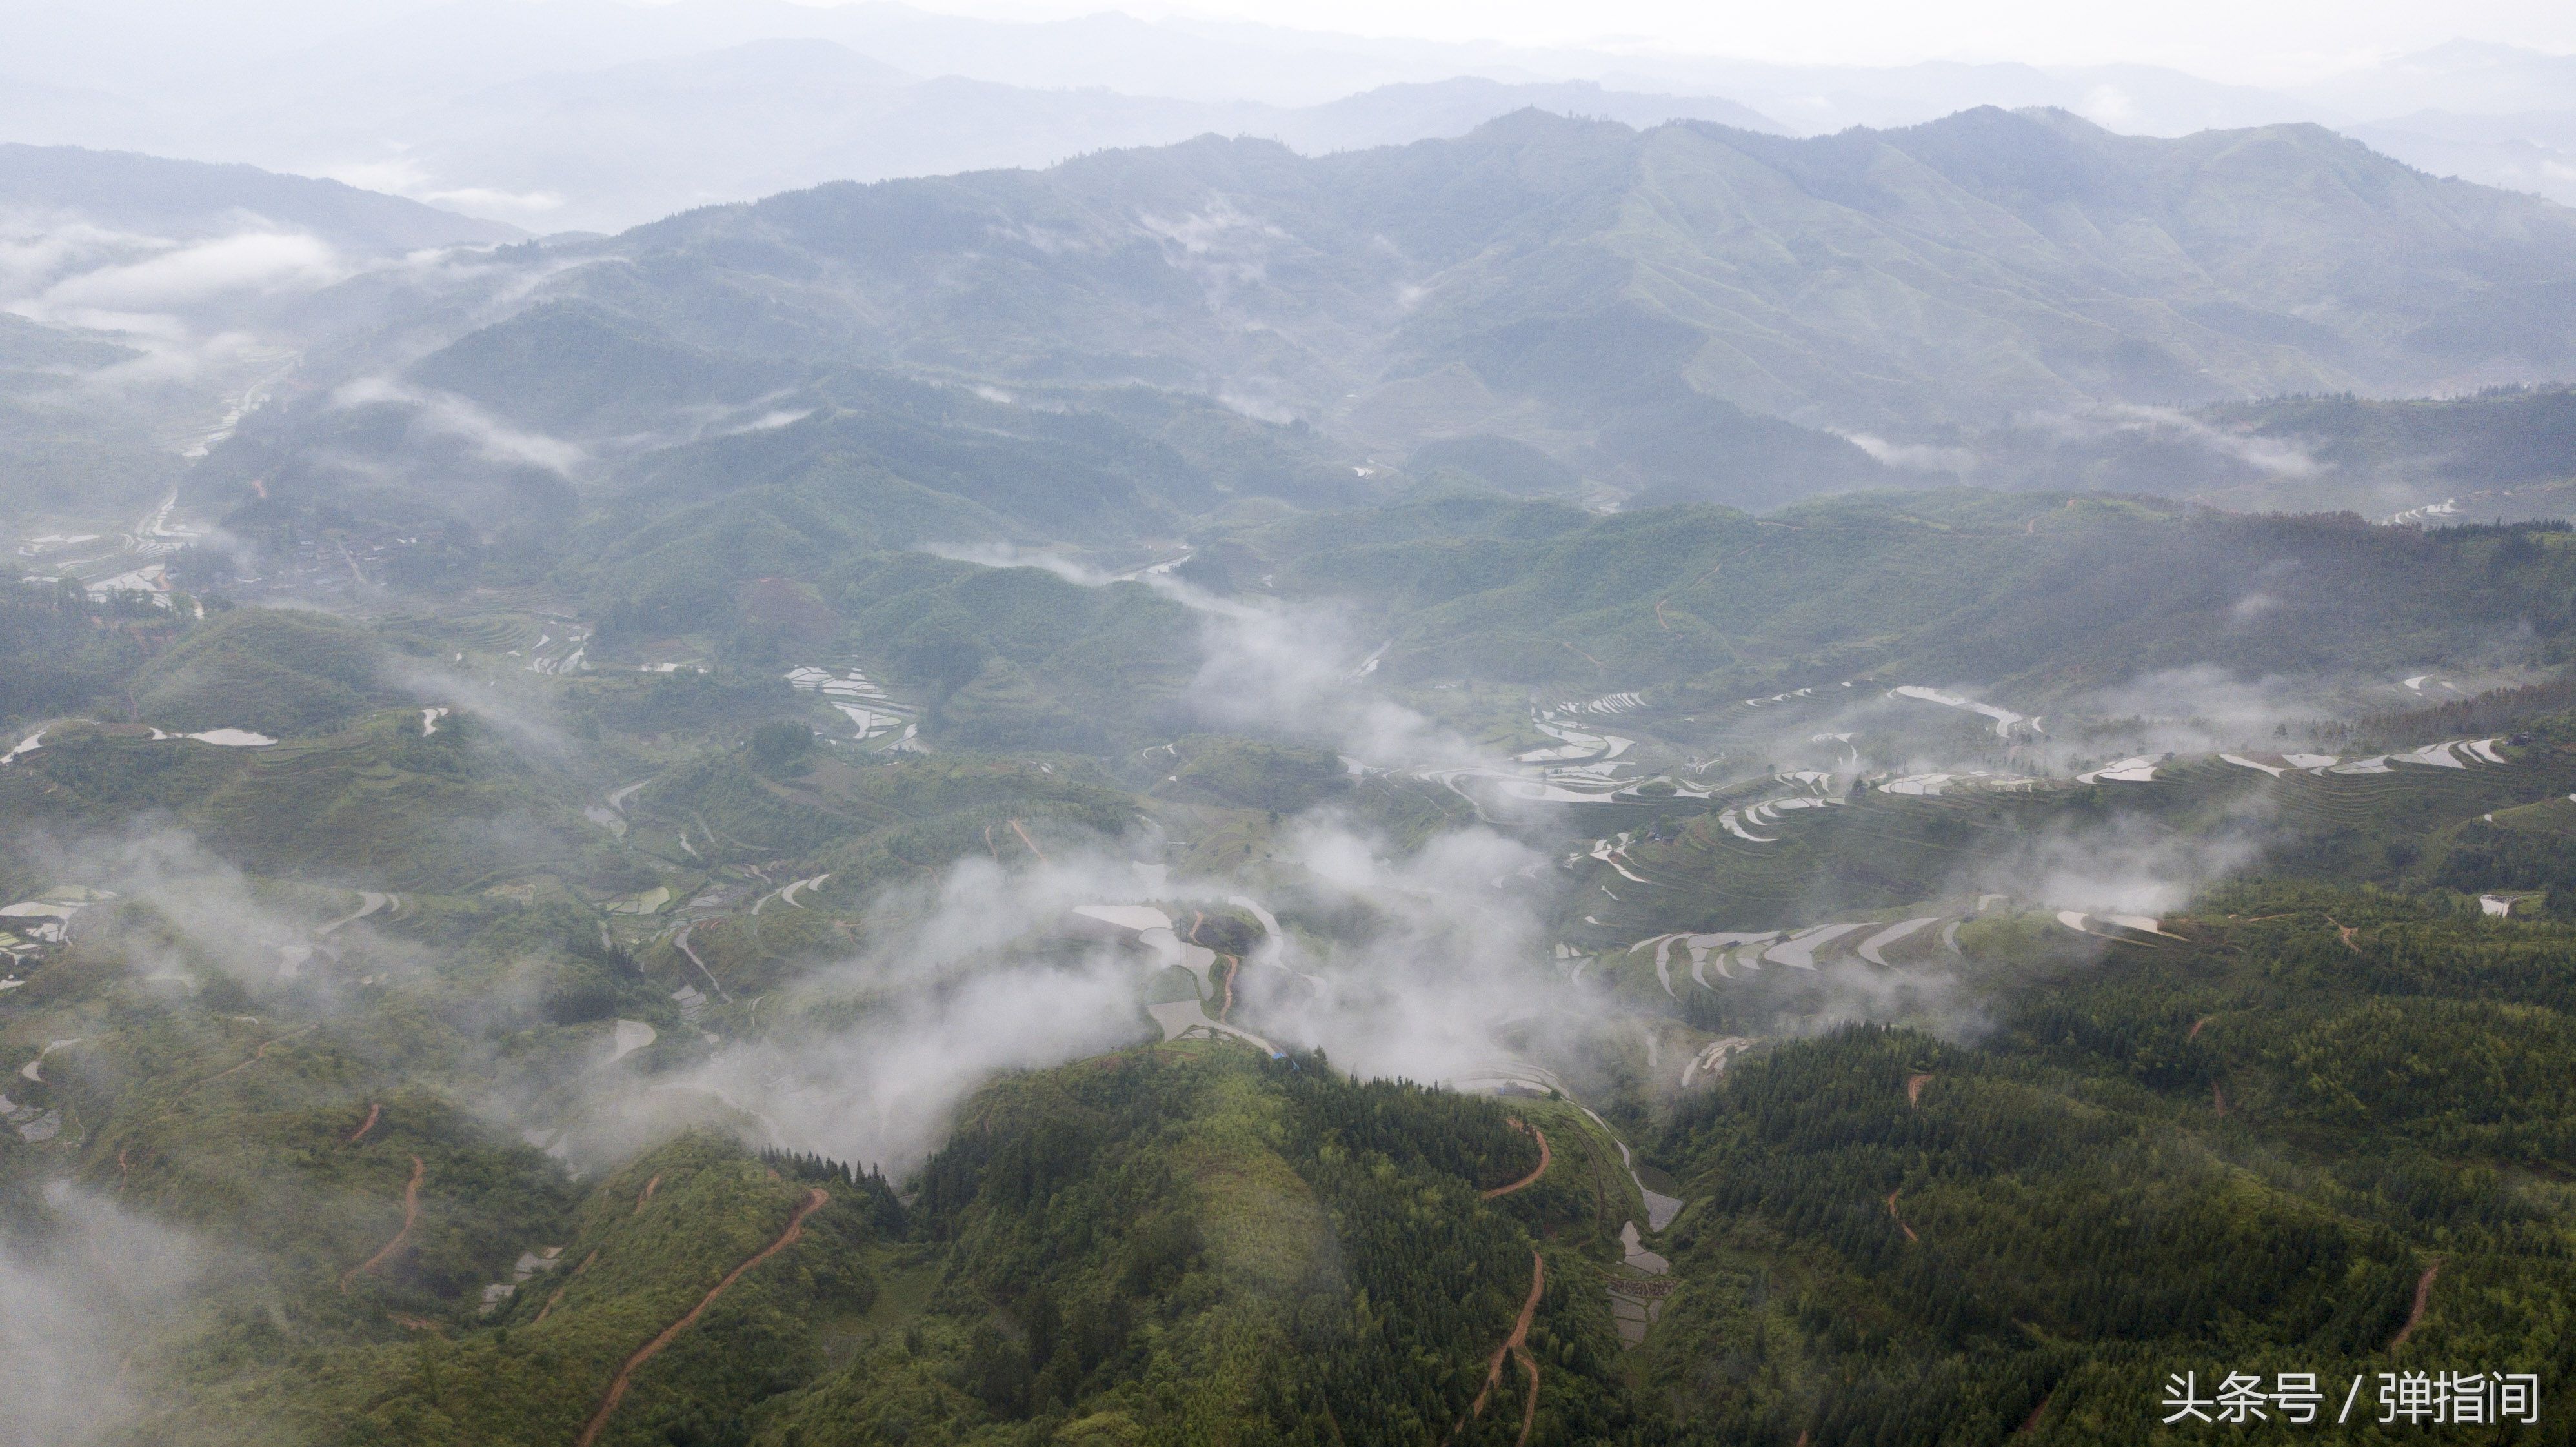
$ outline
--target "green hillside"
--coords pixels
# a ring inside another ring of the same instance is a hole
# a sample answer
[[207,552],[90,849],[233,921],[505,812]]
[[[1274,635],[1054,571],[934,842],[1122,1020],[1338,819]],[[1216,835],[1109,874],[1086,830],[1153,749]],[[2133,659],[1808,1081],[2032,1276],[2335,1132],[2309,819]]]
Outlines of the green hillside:
[[[245,1024],[129,992],[44,997],[94,1032],[15,1093],[76,1120],[81,1179],[228,1247],[214,1312],[167,1323],[134,1347],[135,1367],[167,1385],[134,1422],[134,1440],[539,1442],[600,1426],[599,1441],[826,1442],[1471,1440],[1547,1440],[1673,1442],[2002,1436],[2026,1421],[2061,1441],[2145,1440],[2134,1409],[2179,1370],[2316,1370],[2327,1382],[2466,1355],[2555,1381],[2576,1345],[2553,1324],[2567,1207],[2553,1181],[2576,1127],[2565,1082],[2565,924],[2487,920],[2439,897],[2275,884],[2226,890],[2165,924],[2173,938],[2086,951],[1991,931],[1973,937],[1969,988],[1994,1014],[1977,1042],[1863,1026],[1761,1048],[1639,1121],[1635,1144],[1681,1207],[1641,1268],[1618,1232],[1644,1213],[1607,1130],[1564,1102],[1480,1098],[1341,1078],[1317,1055],[1266,1060],[1230,1045],[1151,1046],[1001,1081],[972,1100],[901,1204],[880,1178],[692,1133],[583,1178],[456,1110],[470,1038],[447,1030],[393,1042],[537,943],[577,959],[573,919],[487,907],[437,966],[413,965],[358,1017]],[[600,1036],[527,1012],[489,1017],[526,1089]],[[1657,1303],[1638,1346],[1622,1344],[1619,1302]],[[36,1162],[0,1142],[0,1180]]]
[[796,369],[773,360],[736,357],[668,344],[623,324],[616,315],[598,307],[571,303],[541,306],[498,325],[477,330],[421,360],[410,371],[420,382],[467,398],[519,425],[550,432],[577,426],[653,426],[673,407],[707,403],[743,405],[799,381]]
[[1231,573],[1271,573],[1280,593],[1360,600],[1397,640],[1387,664],[1419,679],[1474,674],[1604,692],[1655,682],[1701,690],[1711,711],[1745,695],[1874,675],[1975,678],[2031,698],[2201,663],[2241,673],[2379,674],[2461,651],[2497,629],[2527,626],[2539,640],[2563,635],[2564,534],[2550,529],[2423,532],[2372,528],[2355,517],[2228,517],[2146,499],[1948,490],[1824,500],[1760,518],[1716,508],[1654,509],[1597,518],[1560,504],[1464,494],[1366,512],[1317,514],[1213,535],[1246,554]]
[[344,722],[383,691],[384,646],[364,630],[319,613],[245,609],[217,616],[144,666],[129,684],[136,713],[182,731],[234,728],[283,735],[314,732]]

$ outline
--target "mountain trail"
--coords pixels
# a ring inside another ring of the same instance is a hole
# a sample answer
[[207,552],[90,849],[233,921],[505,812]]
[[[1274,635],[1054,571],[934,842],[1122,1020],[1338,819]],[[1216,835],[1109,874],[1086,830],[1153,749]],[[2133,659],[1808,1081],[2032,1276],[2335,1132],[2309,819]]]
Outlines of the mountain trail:
[[1524,1177],[1505,1185],[1480,1192],[1480,1199],[1490,1200],[1518,1191],[1538,1181],[1549,1168],[1551,1161],[1550,1147],[1542,1131],[1515,1118],[1507,1118],[1509,1124],[1530,1134],[1537,1140],[1541,1156],[1536,1167]]
[[828,1194],[819,1187],[810,1190],[805,1200],[794,1211],[784,1231],[768,1245],[733,1268],[685,1314],[629,1356],[620,1367],[599,1404],[576,1438],[575,1447],[592,1447],[630,1386],[632,1374],[670,1344],[679,1333],[695,1322],[721,1294],[754,1267],[801,1238],[804,1220],[828,1201]]
[[412,1232],[417,1221],[419,1192],[425,1172],[425,1165],[421,1158],[413,1156],[410,1177],[405,1189],[403,1206],[404,1214],[403,1224],[394,1237],[366,1261],[344,1273],[340,1283],[341,1293],[347,1294],[355,1277],[368,1272],[386,1260],[402,1246]]
[[2421,1275],[2416,1285],[2409,1317],[2395,1337],[2390,1341],[2387,1350],[2393,1353],[2407,1341],[2420,1324],[2427,1310],[2431,1292],[2443,1263],[2437,1258]]
[[276,1046],[317,1028],[318,1023],[309,1024],[263,1043],[256,1048],[250,1057],[222,1071],[199,1082],[191,1090],[215,1083],[249,1067],[265,1057],[268,1052]]
[[1480,1417],[1488,1396],[1500,1382],[1503,1363],[1507,1356],[1516,1356],[1529,1374],[1530,1385],[1519,1442],[1525,1446],[1535,1411],[1539,1370],[1526,1348],[1526,1337],[1543,1294],[1545,1277],[1544,1258],[1533,1250],[1533,1284],[1511,1333],[1490,1357],[1487,1379],[1474,1400],[1467,1415],[1454,1426],[1447,1440],[1453,1440],[1468,1422]]

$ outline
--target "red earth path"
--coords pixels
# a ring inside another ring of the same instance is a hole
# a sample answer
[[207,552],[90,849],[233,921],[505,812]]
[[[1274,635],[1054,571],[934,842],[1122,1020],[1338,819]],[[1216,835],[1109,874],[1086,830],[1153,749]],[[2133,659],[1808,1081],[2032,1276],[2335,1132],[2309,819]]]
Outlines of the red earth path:
[[784,1231],[766,1247],[737,1265],[696,1303],[689,1311],[631,1354],[619,1369],[598,1406],[576,1438],[576,1447],[591,1447],[629,1388],[632,1374],[661,1351],[692,1323],[727,1289],[751,1269],[801,1238],[804,1221],[829,1200],[826,1192],[819,1187],[811,1189],[803,1202],[795,1209]]
[[1545,1271],[1543,1257],[1533,1250],[1533,1281],[1529,1294],[1510,1334],[1491,1356],[1487,1380],[1472,1404],[1469,1413],[1452,1430],[1449,1438],[1454,1439],[1466,1422],[1480,1416],[1488,1396],[1500,1382],[1503,1363],[1508,1355],[1517,1358],[1528,1374],[1529,1384],[1519,1442],[1525,1447],[1533,1424],[1540,1375],[1534,1359],[1527,1350],[1525,1340],[1543,1293]]
[[1898,1208],[1899,1191],[1891,1191],[1886,1199],[1886,1205],[1892,1220],[1899,1226],[1909,1243],[1920,1242],[1916,1231],[1902,1217]]
[[404,1244],[416,1224],[418,1212],[418,1197],[425,1170],[424,1162],[416,1155],[412,1160],[412,1171],[404,1193],[404,1221],[398,1233],[369,1259],[344,1274],[340,1282],[340,1290],[346,1295],[354,1278],[369,1271],[387,1259]]
[[2389,1344],[2388,1350],[2392,1352],[2405,1343],[2420,1323],[2428,1307],[2430,1294],[2442,1263],[2437,1259],[2423,1272],[2417,1284],[2409,1317],[2399,1332]]
[[1489,1200],[1518,1191],[1534,1183],[1544,1175],[1551,1162],[1550,1148],[1542,1131],[1517,1119],[1509,1119],[1508,1123],[1527,1132],[1537,1139],[1540,1149],[1540,1158],[1536,1167],[1524,1177],[1508,1184],[1480,1192],[1480,1198]]

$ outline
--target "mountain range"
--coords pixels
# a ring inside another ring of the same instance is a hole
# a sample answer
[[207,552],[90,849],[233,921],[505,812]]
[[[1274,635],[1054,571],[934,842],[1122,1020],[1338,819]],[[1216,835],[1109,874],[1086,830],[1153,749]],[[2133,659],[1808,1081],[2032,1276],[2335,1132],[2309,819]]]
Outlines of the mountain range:
[[2220,83],[2161,66],[1928,62],[1906,66],[1796,65],[1652,52],[1429,43],[1114,14],[1025,23],[940,15],[886,2],[838,6],[485,0],[295,7],[296,24],[227,27],[150,0],[110,0],[75,13],[23,3],[0,9],[15,43],[0,92],[0,139],[122,148],[332,176],[539,230],[616,230],[686,208],[832,180],[939,174],[993,165],[1044,166],[1099,146],[1174,143],[1205,132],[1281,139],[1306,152],[1454,135],[1523,105],[1642,124],[1685,116],[1803,135],[1909,126],[1975,106],[2064,108],[2121,132],[2166,136],[2301,121],[2325,123],[2434,172],[2576,201],[2564,57],[2467,40],[2346,70],[2323,82],[2286,90]]
[[[610,317],[618,333],[693,350],[720,372],[762,357],[808,366],[893,368],[1002,388],[1094,389],[1137,383],[1218,398],[1249,417],[1316,427],[1388,462],[1431,438],[1485,433],[1518,438],[1631,495],[1760,503],[1879,477],[1885,437],[2098,404],[2198,402],[2297,391],[2423,392],[2544,377],[2565,368],[2576,301],[2576,215],[2547,203],[2424,176],[2315,127],[2287,126],[2166,141],[2117,136],[2062,112],[1975,111],[1916,128],[1799,140],[1688,122],[1637,130],[1525,111],[1458,139],[1306,159],[1274,143],[1216,140],[1086,157],[1049,170],[818,188],[677,217],[609,240],[547,245],[529,265],[526,309],[495,325],[519,352],[560,349],[545,333]],[[520,418],[547,382],[447,367],[438,385]]]
[[[2051,418],[2302,393],[2419,394],[2543,380],[2576,367],[2576,216],[2548,202],[2430,177],[2312,125],[2160,139],[2118,135],[2063,111],[1969,111],[1921,126],[1802,139],[1692,119],[1635,127],[1526,109],[1456,138],[1305,156],[1278,142],[1222,138],[1098,152],[1053,167],[810,188],[691,212],[621,234],[506,245],[511,229],[329,182],[77,149],[0,148],[0,178],[28,216],[74,217],[127,240],[19,280],[22,315],[154,358],[209,408],[301,354],[281,400],[207,476],[305,498],[421,487],[418,504],[489,531],[570,484],[615,492],[667,471],[663,449],[758,450],[761,476],[865,454],[882,473],[969,503],[958,537],[1155,535],[1234,491],[1315,501],[1372,496],[1474,453],[1467,474],[1572,497],[1766,506],[1854,487],[2023,476],[2039,454],[2068,460]],[[1062,447],[1069,413],[1102,431],[1077,471],[1110,470],[1134,501],[1077,520],[997,476],[985,432]],[[15,373],[18,397],[50,406],[113,394],[55,363]],[[2353,504],[2380,514],[2440,500],[2375,475]],[[918,443],[886,444],[894,417],[904,435],[964,445],[932,475]],[[2188,446],[2160,491],[2200,491]],[[800,48],[831,75],[863,61],[829,48]]]
[[1779,123],[1723,98],[1610,91],[1590,82],[1508,83],[1473,77],[1385,86],[1305,108],[1136,96],[1098,87],[1034,88],[948,74],[924,79],[827,41],[780,39],[674,59],[642,60],[598,71],[537,77],[457,95],[388,122],[394,133],[423,138],[380,168],[360,166],[351,174],[418,189],[457,209],[515,216],[531,226],[616,228],[704,204],[737,202],[821,183],[1048,165],[1098,150],[1153,145],[1210,133],[1278,139],[1309,155],[1464,133],[1494,116],[1529,107],[1647,126],[1674,119],[1701,119],[1776,131]]

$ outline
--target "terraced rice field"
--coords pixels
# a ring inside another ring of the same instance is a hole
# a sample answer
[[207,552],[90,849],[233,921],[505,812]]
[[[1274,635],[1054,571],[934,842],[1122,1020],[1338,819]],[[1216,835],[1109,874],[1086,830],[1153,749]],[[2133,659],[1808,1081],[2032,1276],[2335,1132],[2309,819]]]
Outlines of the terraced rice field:
[[[2452,762],[2414,762],[2402,753],[2377,770],[2355,772],[2272,756],[2261,769],[2218,755],[2155,761],[2124,779],[2116,767],[2090,783],[2000,776],[1964,778],[1939,788],[1891,788],[1907,780],[1883,780],[1835,807],[1811,794],[1796,806],[1747,796],[1783,788],[1768,780],[1711,798],[1714,808],[1662,842],[1606,838],[1567,863],[1583,882],[1559,920],[1566,936],[1595,949],[1673,931],[1784,929],[1810,923],[1819,909],[1879,911],[1935,896],[1977,860],[2002,858],[2048,827],[2097,824],[2105,808],[2158,832],[2178,833],[2258,820],[2278,839],[2373,837],[2393,831],[2420,833],[2493,812],[2509,827],[2559,827],[2565,796],[2576,789],[2576,759],[2538,750],[2511,752],[2484,740],[2408,751]],[[2576,826],[2576,804],[2566,804],[2564,824]]]

